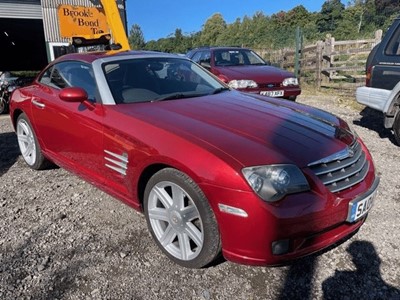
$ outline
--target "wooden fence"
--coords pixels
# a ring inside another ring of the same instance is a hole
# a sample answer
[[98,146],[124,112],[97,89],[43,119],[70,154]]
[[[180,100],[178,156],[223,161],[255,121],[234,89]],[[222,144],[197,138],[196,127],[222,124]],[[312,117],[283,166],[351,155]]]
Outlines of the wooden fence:
[[[327,36],[325,41],[320,41],[313,45],[302,47],[299,54],[299,65],[298,76],[302,82],[306,82],[314,85],[319,88],[322,86],[334,86],[339,84],[341,87],[345,86],[351,89],[364,84],[365,80],[365,65],[368,55],[374,46],[381,41],[382,35],[382,29],[375,32],[375,39],[340,41],[336,41],[334,37]],[[273,65],[294,71],[296,56],[295,50],[291,49],[284,49],[271,51],[266,49],[255,49],[256,52]]]

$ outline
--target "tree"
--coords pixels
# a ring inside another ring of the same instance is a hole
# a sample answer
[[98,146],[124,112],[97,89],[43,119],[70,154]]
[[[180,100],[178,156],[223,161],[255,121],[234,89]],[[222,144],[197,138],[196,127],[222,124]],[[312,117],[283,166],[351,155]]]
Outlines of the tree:
[[345,9],[345,7],[340,0],[326,0],[322,6],[321,13],[320,11],[320,16],[317,21],[317,27],[320,32],[330,32],[330,33],[334,32],[342,18],[342,14]]
[[215,45],[216,42],[219,36],[220,35],[226,30],[227,26],[225,21],[220,13],[216,13],[210,18],[209,18],[203,26],[203,30],[202,31],[200,40],[203,45]]
[[139,25],[137,24],[133,24],[130,30],[128,39],[131,49],[142,49],[144,48],[146,44],[144,38],[143,33]]
[[[376,13],[377,15],[376,24],[380,27],[386,28],[387,27],[391,24],[393,17],[398,15],[399,13],[400,0],[375,0]],[[389,22],[387,21],[390,20]]]

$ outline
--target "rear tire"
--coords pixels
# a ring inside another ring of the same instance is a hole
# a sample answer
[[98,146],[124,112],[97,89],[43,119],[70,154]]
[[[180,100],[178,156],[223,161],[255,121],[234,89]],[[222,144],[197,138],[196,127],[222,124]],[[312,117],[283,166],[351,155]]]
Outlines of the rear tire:
[[26,115],[23,113],[17,118],[16,130],[19,148],[21,152],[23,158],[30,168],[37,170],[46,169],[51,165],[51,162],[46,159],[43,155],[39,144],[30,122]]
[[400,111],[398,111],[395,117],[395,119],[393,125],[393,130],[396,143],[400,146]]
[[159,247],[171,260],[180,265],[189,268],[201,268],[207,266],[217,258],[221,251],[221,245],[218,227],[214,214],[203,193],[194,181],[187,175],[175,169],[169,168],[160,171],[151,177],[145,189],[144,206],[145,215],[149,229],[154,239]]
[[7,113],[8,111],[8,105],[7,105],[5,100],[2,98],[0,98],[0,115],[3,114]]

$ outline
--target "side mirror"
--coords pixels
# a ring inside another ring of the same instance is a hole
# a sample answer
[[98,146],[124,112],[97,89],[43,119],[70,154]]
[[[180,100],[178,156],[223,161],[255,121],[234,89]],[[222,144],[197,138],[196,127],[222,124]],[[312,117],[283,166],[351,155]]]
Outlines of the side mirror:
[[87,92],[83,89],[79,87],[70,87],[62,89],[59,95],[60,99],[66,102],[75,103],[80,103],[84,106],[90,110],[91,110],[95,109],[95,105],[89,101],[88,100],[88,96]]
[[70,87],[62,89],[59,95],[60,99],[66,102],[77,102],[81,103],[86,101],[88,100],[88,96],[87,92],[83,89],[79,87]]

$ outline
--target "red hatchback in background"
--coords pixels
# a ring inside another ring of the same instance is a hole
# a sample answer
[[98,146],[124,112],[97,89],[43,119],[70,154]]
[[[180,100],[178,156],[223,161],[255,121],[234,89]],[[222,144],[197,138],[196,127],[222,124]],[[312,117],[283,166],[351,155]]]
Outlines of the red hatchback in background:
[[44,169],[52,162],[76,174],[132,207],[143,212],[146,218],[149,230],[158,246],[171,260],[185,267],[198,268],[206,266],[215,260],[221,252],[226,259],[241,263],[259,265],[272,265],[281,264],[328,247],[356,232],[364,222],[372,205],[379,181],[376,175],[371,155],[362,141],[343,120],[326,112],[290,101],[284,101],[258,95],[242,93],[228,88],[213,76],[188,58],[155,52],[141,52],[135,51],[116,54],[96,53],[64,55],[50,64],[31,85],[14,91],[10,107],[10,116],[15,129],[21,154],[28,166],[34,169]]
[[198,63],[210,71],[220,79],[231,87],[241,91],[258,94],[266,96],[283,98],[294,101],[301,92],[298,80],[293,73],[287,71],[279,68],[268,65],[262,58],[253,51],[249,49],[236,47],[201,47],[188,52],[186,56]]

